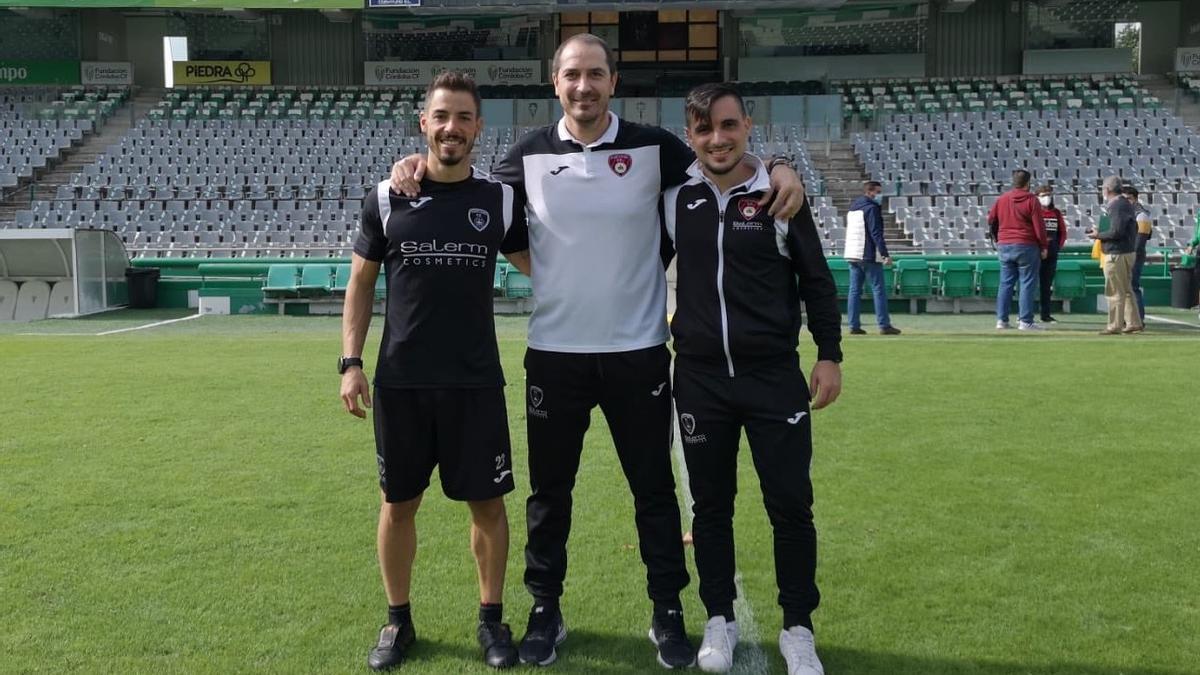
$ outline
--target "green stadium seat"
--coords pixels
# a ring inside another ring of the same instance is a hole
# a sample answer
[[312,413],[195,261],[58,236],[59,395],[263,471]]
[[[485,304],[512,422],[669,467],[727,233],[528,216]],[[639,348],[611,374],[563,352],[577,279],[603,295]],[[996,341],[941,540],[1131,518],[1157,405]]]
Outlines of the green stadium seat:
[[844,258],[829,258],[827,262],[836,285],[838,297],[844,298],[849,296],[849,264]]
[[351,265],[347,264],[338,264],[335,268],[333,285],[330,290],[335,293],[345,293],[348,287],[351,271]]
[[289,298],[298,297],[298,287],[300,275],[300,266],[291,264],[274,264],[269,266],[266,280],[262,288],[265,298]]
[[939,265],[939,284],[938,291],[941,296],[947,298],[955,298],[970,297],[974,295],[974,278],[970,262],[964,261],[942,261]]
[[1084,297],[1086,293],[1086,279],[1085,274],[1079,261],[1060,260],[1057,265],[1053,286],[1054,296],[1059,299],[1067,301]]
[[325,295],[331,292],[333,276],[333,266],[325,264],[309,264],[302,266],[301,277],[297,289],[302,296],[313,297]]
[[930,296],[933,291],[930,272],[926,260],[922,258],[901,258],[896,261],[895,272],[899,296],[909,298],[924,298]]
[[505,278],[510,266],[507,262],[498,259],[495,268],[493,290],[493,295],[498,297],[503,295],[505,290]]
[[522,298],[532,296],[532,287],[530,278],[525,275],[515,268],[511,268],[506,273],[504,279],[504,296],[510,298]]
[[981,260],[976,264],[975,277],[975,283],[979,290],[981,296],[993,298],[997,297],[1000,285],[1001,265],[998,260]]

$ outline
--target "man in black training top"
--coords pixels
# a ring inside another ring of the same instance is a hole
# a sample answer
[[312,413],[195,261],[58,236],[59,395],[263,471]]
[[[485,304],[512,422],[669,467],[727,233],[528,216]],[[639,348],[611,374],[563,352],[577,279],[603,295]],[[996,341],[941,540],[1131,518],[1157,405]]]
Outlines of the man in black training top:
[[365,198],[361,230],[356,242],[344,310],[341,396],[347,410],[361,419],[371,402],[361,356],[374,302],[374,287],[381,263],[386,263],[387,287],[386,314],[375,378],[374,424],[382,501],[378,529],[378,555],[389,605],[388,620],[367,660],[372,669],[383,670],[399,664],[415,638],[409,603],[411,572],[416,550],[415,514],[436,464],[446,497],[468,503],[472,517],[471,546],[477,565],[481,599],[477,638],[489,666],[511,667],[519,660],[508,626],[502,622],[502,598],[509,539],[503,495],[514,489],[503,375],[495,336],[492,291],[497,252],[503,250],[518,267],[526,267],[524,228],[519,226],[524,210],[510,187],[474,175],[468,159],[481,127],[479,96],[473,81],[457,72],[441,73],[429,87],[420,123],[428,143],[428,168],[419,199],[411,200],[391,193],[385,180]]
[[[775,218],[757,203],[769,183],[764,165],[745,151],[752,126],[737,90],[731,84],[706,84],[691,91],[686,102],[687,137],[697,157],[688,182],[663,194],[664,226],[677,254],[677,309],[671,324],[675,351],[674,396],[694,507],[693,535],[701,598],[710,617],[698,655],[699,667],[713,673],[731,669],[738,631],[733,610],[735,563],[732,523],[740,433],[745,428],[774,536],[775,570],[784,625],[778,641],[790,675],[816,675],[824,673],[814,645],[811,616],[820,599],[815,581],[816,547],[809,468],[812,454],[810,412],[834,402],[841,389],[840,319],[835,289],[807,203],[791,221]],[[803,299],[818,357],[811,374],[812,394],[798,364],[797,348]]]

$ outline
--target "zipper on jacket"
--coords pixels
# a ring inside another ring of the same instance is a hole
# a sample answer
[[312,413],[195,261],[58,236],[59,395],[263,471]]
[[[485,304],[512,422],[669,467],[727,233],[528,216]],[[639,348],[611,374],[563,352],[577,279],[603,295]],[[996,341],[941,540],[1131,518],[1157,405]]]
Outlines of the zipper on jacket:
[[724,260],[723,243],[726,220],[727,205],[732,195],[722,195],[717,187],[706,178],[702,181],[710,188],[717,200],[719,214],[717,236],[716,240],[717,256],[716,285],[717,289],[721,322],[722,341],[729,377],[735,377],[735,371],[730,348],[728,315],[723,285],[724,269]]

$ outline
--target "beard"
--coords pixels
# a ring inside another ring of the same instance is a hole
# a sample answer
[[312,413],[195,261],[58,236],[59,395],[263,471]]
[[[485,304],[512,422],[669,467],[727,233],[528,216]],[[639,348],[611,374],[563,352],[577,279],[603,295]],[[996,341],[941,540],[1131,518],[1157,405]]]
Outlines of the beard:
[[730,162],[728,166],[715,165],[706,161],[702,161],[702,163],[709,172],[715,175],[725,175],[736,169],[741,163],[745,155],[744,151],[742,154],[737,156],[737,158]]

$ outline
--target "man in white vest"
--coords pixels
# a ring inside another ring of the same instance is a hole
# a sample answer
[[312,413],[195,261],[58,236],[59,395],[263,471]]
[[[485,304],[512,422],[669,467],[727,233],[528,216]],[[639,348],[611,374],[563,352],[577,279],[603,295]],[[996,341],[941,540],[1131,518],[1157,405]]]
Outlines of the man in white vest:
[[887,290],[884,283],[883,265],[890,266],[892,262],[886,246],[881,208],[881,183],[868,180],[865,184],[865,194],[853,201],[847,216],[847,230],[844,257],[850,265],[850,287],[847,305],[851,335],[866,335],[860,324],[860,306],[864,277],[869,277],[873,291],[873,301],[880,335],[898,335],[902,332],[891,324],[887,303]]

